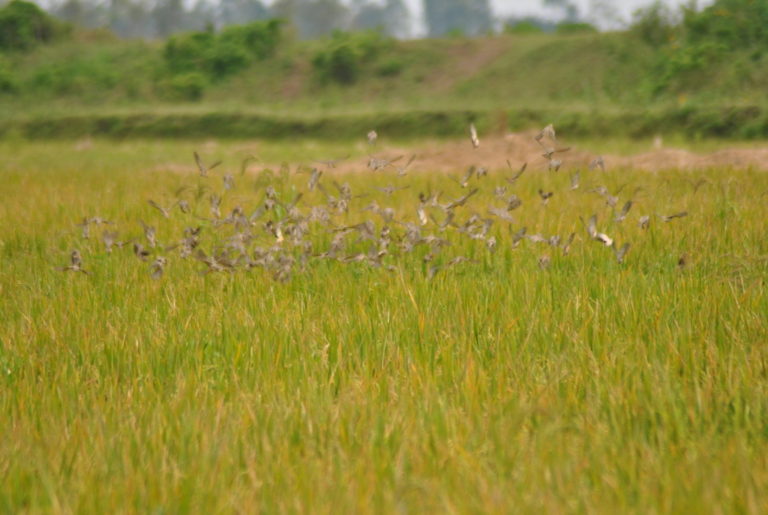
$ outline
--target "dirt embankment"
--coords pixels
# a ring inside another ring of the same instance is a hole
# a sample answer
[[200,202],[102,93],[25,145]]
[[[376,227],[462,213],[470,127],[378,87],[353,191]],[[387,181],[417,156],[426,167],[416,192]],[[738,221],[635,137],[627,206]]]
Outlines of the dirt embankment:
[[[527,162],[531,169],[547,169],[548,160],[542,155],[543,149],[534,139],[535,132],[523,132],[492,138],[483,138],[479,149],[473,149],[468,138],[465,145],[460,142],[443,142],[427,144],[420,148],[411,149],[403,148],[386,150],[380,153],[393,158],[401,154],[405,156],[398,164],[414,153],[418,156],[413,169],[437,171],[453,171],[474,165],[495,168],[505,167],[508,159],[512,167],[518,167]],[[674,148],[665,148],[657,141],[656,147],[646,152],[629,156],[602,154],[591,149],[581,148],[577,145],[571,145],[569,151],[556,154],[556,158],[563,162],[562,169],[585,167],[598,155],[602,155],[607,168],[627,168],[645,170],[652,172],[671,169],[690,170],[725,167],[731,168],[768,170],[768,144],[763,148],[732,148],[701,154]],[[341,169],[356,166],[350,162]]]
[[[481,137],[480,148],[473,149],[468,137],[464,140],[426,142],[411,146],[378,145],[371,148],[361,140],[354,150],[355,157],[337,160],[327,171],[334,173],[349,173],[365,171],[371,158],[382,160],[395,160],[393,167],[405,166],[413,156],[413,162],[408,168],[408,173],[435,172],[454,172],[467,169],[471,166],[485,167],[491,170],[505,169],[508,165],[515,171],[525,163],[530,171],[548,170],[548,160],[542,155],[544,150],[534,139],[535,130],[498,136]],[[584,148],[579,145],[565,145],[569,150],[555,154],[555,158],[562,161],[562,171],[584,168],[598,156],[602,156],[607,169],[633,169],[654,172],[673,169],[690,171],[717,168],[768,170],[768,144],[749,148],[726,148],[708,153],[698,153],[676,148],[667,148],[658,140],[648,151],[632,155],[615,155],[608,153],[600,153],[598,149]],[[166,163],[157,170],[193,173],[197,170],[189,163]],[[255,161],[247,170],[256,172],[264,168],[280,169],[280,164]],[[242,154],[258,154],[259,141],[254,141],[240,148]],[[209,155],[215,153],[218,142],[212,139],[204,147]],[[323,167],[322,161],[290,162],[290,164]]]
[[[535,131],[508,134],[503,137],[484,137],[479,148],[473,149],[467,137],[466,142],[458,141],[427,143],[415,148],[383,148],[374,153],[377,157],[392,158],[402,155],[395,165],[403,165],[412,154],[417,156],[412,167],[414,171],[429,171],[450,172],[476,165],[494,169],[506,167],[508,160],[514,169],[526,162],[531,170],[547,170],[548,160],[542,155],[543,149],[534,139]],[[655,147],[646,152],[628,156],[602,154],[594,149],[581,148],[577,145],[569,145],[571,150],[556,154],[556,159],[563,161],[562,170],[586,167],[597,155],[602,155],[607,168],[641,169],[653,172],[668,169],[694,170],[721,167],[727,168],[768,170],[768,145],[762,148],[730,148],[702,154],[680,149],[662,147],[663,143],[657,142]],[[339,164],[339,171],[352,171],[360,169],[361,165],[356,159]]]

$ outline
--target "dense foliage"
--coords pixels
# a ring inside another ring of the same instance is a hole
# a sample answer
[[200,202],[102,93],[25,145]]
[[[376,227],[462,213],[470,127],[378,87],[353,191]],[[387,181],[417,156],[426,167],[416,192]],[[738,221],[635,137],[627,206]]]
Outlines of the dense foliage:
[[247,25],[226,27],[218,35],[212,31],[188,33],[171,37],[164,46],[164,58],[169,70],[174,73],[200,71],[207,73],[213,80],[236,73],[255,61],[265,59],[272,55],[279,44],[281,33],[281,23],[278,19],[264,22],[253,22]]
[[39,44],[51,42],[69,32],[69,27],[51,17],[33,3],[20,0],[14,0],[0,9],[0,50],[27,50]]
[[327,40],[322,48],[315,53],[312,62],[317,74],[321,79],[343,84],[353,84],[360,76],[366,67],[382,54],[391,42],[375,31],[369,31],[357,33],[346,33],[337,31]]
[[710,6],[700,11],[692,8],[683,8],[681,20],[676,20],[673,14],[659,3],[639,12],[632,30],[645,41],[658,49],[658,57],[654,72],[649,75],[652,93],[657,94],[669,91],[681,92],[686,90],[706,87],[706,81],[701,80],[719,66],[726,65],[737,74],[736,84],[749,80],[752,67],[765,66],[764,60],[768,46],[768,3],[751,0],[718,0]]

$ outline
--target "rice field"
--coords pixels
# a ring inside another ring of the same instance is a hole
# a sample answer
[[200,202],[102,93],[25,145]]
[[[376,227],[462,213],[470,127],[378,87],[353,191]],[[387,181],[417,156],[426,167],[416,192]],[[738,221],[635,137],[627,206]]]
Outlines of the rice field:
[[[367,143],[140,142],[2,142],[0,179],[0,511],[10,513],[212,512],[765,513],[768,507],[768,173],[729,169],[645,171],[571,166],[565,153],[560,171],[549,171],[541,156],[514,180],[523,163],[449,172],[426,170],[406,155],[390,164],[371,163]],[[223,159],[202,178],[192,153],[207,167]],[[386,162],[398,156],[381,148],[375,158]],[[319,161],[346,158],[344,168]],[[473,152],[467,139],[456,146]]]

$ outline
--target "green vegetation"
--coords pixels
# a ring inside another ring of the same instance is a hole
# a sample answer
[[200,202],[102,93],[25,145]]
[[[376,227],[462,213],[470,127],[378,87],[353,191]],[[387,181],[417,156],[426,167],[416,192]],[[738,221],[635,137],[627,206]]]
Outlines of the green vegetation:
[[[333,33],[330,40],[313,56],[312,63],[321,80],[334,81],[341,84],[350,85],[354,83],[359,79],[365,68],[369,68],[376,63],[377,58],[385,52],[392,49],[394,45],[392,41],[384,38],[378,33],[374,31],[355,33],[345,33],[337,31]],[[401,62],[394,58],[380,64],[378,69],[383,76],[397,76],[402,66]]]
[[[689,8],[684,9],[682,23],[675,23],[670,13],[658,4],[642,11],[633,29],[648,43],[659,49],[656,62],[646,80],[648,87],[655,95],[692,92],[704,96],[711,95],[713,90],[738,92],[740,88],[757,78],[745,71],[752,67],[765,68],[767,63],[768,33],[768,4],[751,0],[719,0],[700,12]],[[714,79],[716,84],[706,84]]]
[[21,51],[28,50],[40,44],[50,43],[69,33],[70,27],[53,19],[33,3],[20,0],[13,0],[0,9],[0,51]]
[[[70,37],[0,52],[0,118],[6,131],[38,137],[36,126],[49,119],[52,127],[62,127],[62,120],[72,124],[74,138],[82,135],[80,128],[110,136],[142,135],[134,121],[140,118],[144,127],[164,127],[160,132],[193,137],[200,133],[164,123],[177,115],[196,127],[213,118],[229,123],[234,112],[246,119],[265,118],[283,134],[294,124],[305,126],[313,136],[326,137],[310,127],[338,126],[347,121],[379,127],[377,117],[411,112],[397,132],[430,135],[451,133],[428,120],[457,118],[457,112],[470,113],[469,119],[509,120],[508,128],[552,122],[592,136],[677,132],[693,137],[761,138],[768,134],[764,84],[768,83],[768,54],[765,50],[768,21],[763,3],[746,0],[721,0],[701,11],[686,10],[680,20],[657,5],[643,12],[626,32],[595,33],[590,25],[564,24],[554,33],[540,33],[523,22],[499,35],[404,41],[393,40],[374,31],[351,33],[336,32],[319,40],[297,41],[280,21],[261,21],[242,26],[178,34],[159,42],[120,40],[104,32],[75,31]],[[256,128],[239,134],[230,126],[207,125],[212,135],[243,137],[264,132]],[[99,130],[104,119],[120,118],[121,131]],[[23,2],[13,2],[0,11],[0,20],[16,14]],[[25,14],[32,21],[43,15],[37,10]],[[420,116],[425,124],[416,128],[412,121]],[[66,131],[50,130],[49,135],[66,136]]]
[[[545,244],[523,241],[517,249],[504,222],[491,228],[499,243],[496,253],[450,228],[440,235],[452,242],[436,259],[464,255],[478,260],[441,271],[431,281],[420,253],[386,257],[395,270],[313,259],[287,283],[275,282],[264,269],[201,275],[204,265],[169,249],[167,273],[157,281],[127,247],[106,254],[96,227],[85,241],[75,225],[85,216],[102,216],[114,222],[121,239],[143,241],[140,219],[157,226],[162,244],[174,242],[187,224],[202,225],[209,245],[213,225],[175,210],[167,221],[146,202],[148,198],[169,206],[177,194],[189,199],[197,215],[208,217],[208,193],[223,193],[221,174],[235,172],[235,189],[223,194],[222,213],[241,205],[251,214],[271,184],[282,201],[304,191],[300,212],[327,200],[319,190],[307,191],[309,176],[262,171],[270,163],[351,155],[352,162],[364,162],[367,149],[291,139],[284,142],[169,143],[160,141],[1,143],[0,181],[0,293],[0,510],[6,512],[231,512],[417,512],[764,513],[768,507],[768,320],[768,239],[768,174],[717,169],[691,173],[668,169],[654,175],[630,170],[582,171],[582,189],[571,192],[568,174],[529,170],[511,187],[504,168],[471,184],[482,190],[456,216],[459,224],[494,201],[493,187],[504,184],[522,198],[513,227],[527,226],[529,234],[579,234],[568,257]],[[332,193],[334,179],[369,197],[354,199],[348,216],[333,217],[341,225],[372,217],[379,231],[382,219],[360,209],[373,201],[396,208],[396,217],[414,222],[417,193],[443,190],[442,203],[467,191],[446,176],[421,168],[417,162],[405,179],[394,172],[327,174],[321,179]],[[578,218],[596,212],[606,232],[633,245],[621,266],[606,247],[589,240]],[[637,200],[628,219],[619,225],[601,197],[585,191],[598,184]],[[196,148],[206,160],[225,159],[208,179],[199,178],[190,154]],[[89,275],[60,271],[73,247],[80,250]],[[240,161],[252,153],[265,160],[239,176]],[[656,215],[687,209],[688,217],[663,224]],[[373,186],[411,185],[389,198]],[[253,229],[259,246],[270,240],[261,220]],[[636,226],[641,213],[654,216],[648,232]],[[314,230],[318,252],[333,235]],[[544,271],[536,263],[547,252],[552,265]],[[555,192],[543,207],[537,189]]]

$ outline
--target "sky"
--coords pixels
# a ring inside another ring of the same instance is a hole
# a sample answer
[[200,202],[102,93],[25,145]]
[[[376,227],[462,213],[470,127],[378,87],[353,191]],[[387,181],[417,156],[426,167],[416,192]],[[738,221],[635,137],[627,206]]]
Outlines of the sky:
[[[653,4],[656,0],[569,0],[579,8],[581,16],[601,28],[606,29],[620,28],[632,19],[632,13],[638,9]],[[519,17],[536,16],[558,20],[559,10],[543,8],[543,0],[490,0],[496,16],[503,18],[514,16]],[[424,34],[426,30],[423,22],[422,11],[423,0],[403,0],[415,18],[413,29],[417,37]],[[600,16],[595,16],[595,7],[599,4],[608,5],[619,18],[612,20],[607,20]],[[676,10],[681,5],[689,3],[693,0],[661,0],[661,2]],[[713,0],[695,0],[700,8],[709,4]],[[37,0],[39,4],[46,5],[51,4],[53,0]],[[266,5],[271,5],[276,0],[262,0]],[[191,4],[197,0],[184,0]],[[341,0],[349,4],[352,0]],[[213,3],[218,0],[206,0]],[[379,0],[382,4],[384,0]]]
[[[556,17],[559,11],[544,8],[541,0],[491,0],[494,11],[500,17],[533,15],[545,17],[549,16]],[[630,21],[633,13],[638,9],[653,4],[655,0],[602,0],[602,2],[593,0],[571,0],[580,10],[582,16],[589,18],[589,14],[593,11],[594,5],[600,3],[606,4],[614,8],[623,21]],[[413,13],[420,15],[422,0],[404,0]],[[661,2],[675,9],[684,4],[690,3],[690,0],[664,0]],[[607,21],[597,24],[604,28],[611,28],[613,24]],[[699,0],[699,5],[704,5],[709,2]]]

